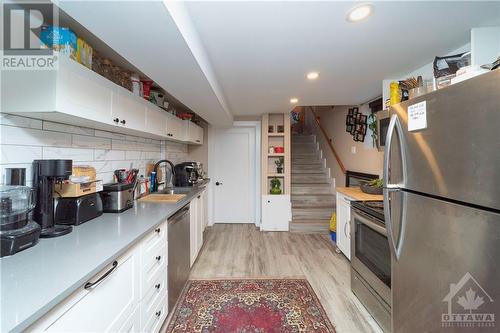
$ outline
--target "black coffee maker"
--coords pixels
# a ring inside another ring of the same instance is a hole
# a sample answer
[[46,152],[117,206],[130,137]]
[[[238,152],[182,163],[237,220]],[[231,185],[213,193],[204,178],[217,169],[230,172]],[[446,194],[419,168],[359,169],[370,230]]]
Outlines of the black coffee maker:
[[72,226],[64,225],[54,225],[54,201],[53,199],[54,185],[60,184],[65,180],[69,179],[72,173],[72,160],[34,160],[33,165],[33,186],[36,192],[36,203],[32,218],[42,227],[40,238],[49,238],[61,236],[72,232]]
[[187,187],[192,186],[198,182],[198,178],[197,163],[195,162],[185,162],[175,165],[174,170],[174,187]]

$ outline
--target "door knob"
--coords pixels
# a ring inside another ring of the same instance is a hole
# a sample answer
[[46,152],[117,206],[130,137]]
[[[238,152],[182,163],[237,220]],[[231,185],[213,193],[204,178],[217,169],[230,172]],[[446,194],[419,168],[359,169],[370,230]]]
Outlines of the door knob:
[[217,186],[222,185],[222,182],[218,182],[218,181],[214,184]]

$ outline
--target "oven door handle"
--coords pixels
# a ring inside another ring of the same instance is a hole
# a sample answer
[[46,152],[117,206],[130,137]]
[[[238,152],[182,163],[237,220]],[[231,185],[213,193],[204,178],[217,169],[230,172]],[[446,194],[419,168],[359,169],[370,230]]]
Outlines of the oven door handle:
[[365,214],[357,210],[354,211],[355,218],[359,220],[360,222],[378,233],[383,235],[387,237],[388,234],[386,228],[374,222]]

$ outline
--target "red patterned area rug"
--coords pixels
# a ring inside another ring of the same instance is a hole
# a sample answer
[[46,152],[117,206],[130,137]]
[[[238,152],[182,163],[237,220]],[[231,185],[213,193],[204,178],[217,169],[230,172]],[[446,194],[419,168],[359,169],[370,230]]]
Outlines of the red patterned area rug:
[[301,279],[231,279],[227,280],[193,280],[188,282],[173,314],[166,332],[237,333],[314,332],[334,333],[335,331],[316,295],[307,280]]

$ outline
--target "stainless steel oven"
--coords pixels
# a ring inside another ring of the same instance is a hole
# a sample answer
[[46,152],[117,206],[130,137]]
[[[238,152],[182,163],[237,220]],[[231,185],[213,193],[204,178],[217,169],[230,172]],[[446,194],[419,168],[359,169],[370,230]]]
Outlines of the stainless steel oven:
[[351,237],[351,288],[354,293],[376,320],[385,332],[391,332],[391,257],[386,228],[383,220],[371,214],[367,213],[368,209],[363,210],[356,208],[356,204],[362,207],[363,203],[353,203],[351,210],[351,228],[353,237]]

